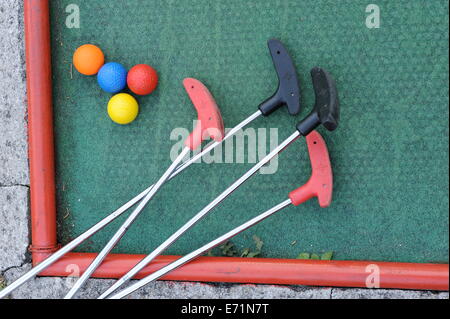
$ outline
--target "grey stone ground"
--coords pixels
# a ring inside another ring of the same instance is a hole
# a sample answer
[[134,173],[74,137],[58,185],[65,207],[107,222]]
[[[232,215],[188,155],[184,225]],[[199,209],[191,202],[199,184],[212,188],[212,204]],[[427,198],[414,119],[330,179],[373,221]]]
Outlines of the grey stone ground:
[[[26,86],[24,56],[23,8],[21,0],[0,0],[0,34],[3,38],[0,42],[0,290],[4,281],[11,282],[31,267],[27,250],[29,243],[29,209],[28,202],[29,184],[27,155],[26,114]],[[385,290],[296,287],[287,287],[263,285],[211,285],[196,283],[156,282],[146,287],[131,297],[136,298],[286,298],[304,299],[315,298],[321,299],[384,298],[430,298],[449,299],[448,292],[432,292]],[[74,279],[58,278],[39,278],[30,281],[12,294],[11,298],[63,298]],[[111,285],[112,281],[95,279],[89,281],[80,293],[80,298],[94,298]]]

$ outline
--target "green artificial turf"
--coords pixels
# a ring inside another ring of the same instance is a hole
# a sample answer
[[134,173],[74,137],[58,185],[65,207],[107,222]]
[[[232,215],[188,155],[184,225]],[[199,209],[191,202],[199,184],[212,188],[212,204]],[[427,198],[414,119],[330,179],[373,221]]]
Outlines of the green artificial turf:
[[[64,243],[78,235],[154,182],[170,164],[170,151],[181,138],[172,132],[176,127],[191,130],[196,113],[182,85],[184,77],[194,77],[202,81],[212,92],[221,110],[226,127],[231,128],[256,111],[258,104],[275,92],[277,80],[267,47],[267,39],[278,38],[284,42],[295,61],[301,85],[303,110],[295,118],[282,109],[267,118],[260,118],[248,126],[254,129],[266,129],[272,140],[280,142],[294,132],[295,124],[311,110],[314,100],[309,70],[316,65],[326,69],[336,78],[341,104],[341,124],[334,133],[319,129],[327,142],[334,170],[334,198],[330,208],[320,209],[315,199],[299,207],[289,207],[233,239],[237,250],[254,247],[253,234],[264,242],[261,257],[295,258],[302,252],[320,254],[333,250],[333,259],[346,259],[415,262],[448,262],[449,152],[448,101],[448,1],[377,1],[381,14],[381,28],[370,29],[365,26],[367,1],[241,1],[139,1],[61,0],[51,1],[58,214],[60,240]],[[122,253],[148,253],[224,190],[254,164],[246,163],[196,164],[165,185],[128,232],[114,251]],[[167,254],[185,254],[286,199],[289,192],[306,182],[311,172],[305,142],[300,139],[279,155],[276,174],[255,175],[170,248]],[[148,63],[158,71],[161,80],[157,89],[151,96],[137,97],[141,107],[138,119],[129,126],[117,126],[107,117],[106,108],[110,95],[100,90],[95,77],[83,76],[70,67],[74,49],[85,43],[97,44],[104,50],[107,61],[118,61],[129,68],[138,63]],[[114,223],[79,247],[77,251],[98,252],[117,228],[119,223]],[[66,28],[66,6],[75,3],[80,7],[80,29]]]

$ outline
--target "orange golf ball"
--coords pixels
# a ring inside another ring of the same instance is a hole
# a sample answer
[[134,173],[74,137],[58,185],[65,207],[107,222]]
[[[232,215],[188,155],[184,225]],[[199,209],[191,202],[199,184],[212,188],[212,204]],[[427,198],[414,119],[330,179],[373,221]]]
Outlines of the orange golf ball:
[[86,44],[79,47],[75,52],[73,56],[73,64],[77,71],[85,75],[93,75],[97,74],[100,69],[104,64],[105,60],[104,55],[100,48],[94,45],[90,44]]

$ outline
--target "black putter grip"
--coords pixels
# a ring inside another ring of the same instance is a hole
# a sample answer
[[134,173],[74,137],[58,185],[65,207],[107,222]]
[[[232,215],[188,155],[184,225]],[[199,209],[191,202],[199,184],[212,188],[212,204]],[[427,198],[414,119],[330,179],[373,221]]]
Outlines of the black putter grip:
[[300,109],[300,89],[295,67],[292,59],[283,44],[278,39],[272,39],[268,41],[268,45],[277,74],[279,82],[277,91],[274,95],[262,103],[259,107],[260,110],[264,116],[268,116],[274,111],[284,105],[286,105],[290,114],[295,115],[299,113]]
[[297,126],[297,130],[304,136],[306,136],[317,127],[322,124],[327,130],[332,131],[338,127],[340,114],[340,108],[338,94],[336,84],[331,75],[326,71],[318,67],[314,67],[311,72],[316,101],[313,111],[302,121]]

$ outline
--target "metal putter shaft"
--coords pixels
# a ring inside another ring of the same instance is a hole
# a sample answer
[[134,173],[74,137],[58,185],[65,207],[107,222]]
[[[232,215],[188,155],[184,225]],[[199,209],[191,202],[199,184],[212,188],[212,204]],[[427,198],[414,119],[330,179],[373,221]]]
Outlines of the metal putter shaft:
[[64,299],[71,299],[85,282],[98,267],[123,236],[132,224],[141,213],[148,203],[154,196],[189,152],[198,148],[207,136],[211,136],[217,141],[221,141],[223,137],[224,127],[220,112],[214,99],[209,91],[199,80],[188,78],[182,82],[198,113],[199,123],[185,142],[185,146],[181,152],[165,172],[146,195],[112,237],[106,245],[96,257],[70,290]]
[[198,249],[184,256],[140,280],[129,287],[110,297],[110,299],[119,299],[124,297],[139,289],[198,257],[240,233],[262,221],[291,204],[297,206],[307,201],[313,197],[317,197],[320,206],[324,208],[331,205],[333,185],[332,167],[330,161],[326,143],[317,131],[312,131],[306,138],[312,170],[311,176],[307,183],[299,188],[289,193],[289,199],[279,204],[219,237]]
[[259,170],[263,166],[276,156],[280,152],[300,136],[300,132],[296,132],[288,138],[259,162],[215,199],[198,213],[165,241],[152,252],[143,259],[125,275],[121,278],[98,299],[102,299],[108,295],[130,279],[161,253],[169,247],[189,229],[205,216],[223,200]]
[[[206,88],[199,81],[193,82],[192,78],[184,81],[185,88],[197,109],[199,115],[200,123],[194,130],[189,137],[186,143],[186,147],[152,189],[144,198],[133,212],[129,216],[123,224],[89,266],[70,290],[65,299],[71,299],[85,282],[98,267],[123,236],[131,225],[140,214],[159,189],[168,179],[170,175],[188,153],[190,149],[194,150],[200,146],[204,138],[205,129],[201,127],[207,122],[209,135],[219,136],[222,140],[224,130],[221,116],[218,108],[212,96]],[[296,75],[293,82],[288,80],[289,87],[283,86],[279,86],[277,94],[264,104],[265,109],[270,110],[274,108],[274,105],[283,105],[285,97],[291,100],[298,100],[294,105],[300,106],[298,96],[295,96],[291,87],[292,83],[297,84]],[[273,43],[277,47],[274,60],[279,65],[275,64],[278,70],[292,72],[291,64],[292,60],[281,56],[282,48],[277,41]],[[217,132],[210,132],[215,129]],[[283,81],[282,77],[279,82]]]
[[[5,297],[13,291],[60,259],[66,254],[74,249],[86,240],[105,227],[120,216],[146,196],[152,189],[155,185],[152,185],[146,189],[131,200],[93,226],[60,249],[43,261],[34,267],[28,272],[7,287],[0,291],[0,299]],[[214,141],[201,152],[192,157],[181,165],[170,175],[169,180],[173,178],[183,171],[192,164],[216,147],[222,143],[220,142]],[[223,140],[224,141],[231,137],[249,123],[259,117],[262,114],[259,110],[232,129],[225,136]]]
[[[259,105],[259,110],[237,125],[226,134],[222,141],[214,141],[199,153],[176,168],[176,170],[170,175],[169,179],[173,178],[199,159],[210,152],[224,141],[228,139],[234,135],[244,127],[262,115],[267,116],[277,109],[285,105],[287,107],[289,114],[294,115],[298,114],[300,110],[300,93],[298,80],[294,64],[287,50],[279,40],[273,39],[268,41],[268,45],[278,78],[278,87],[274,95]],[[0,299],[5,297],[13,291],[57,261],[66,254],[74,249],[83,242],[116,219],[141,200],[152,190],[155,185],[152,185],[83,233],[47,258],[0,292]]]
[[316,102],[313,111],[302,121],[297,126],[297,131],[289,137],[263,159],[229,187],[221,194],[192,218],[151,253],[143,259],[104,293],[100,297],[100,299],[105,298],[133,277],[154,259],[170,246],[189,229],[210,212],[215,207],[247,180],[263,166],[271,160],[276,155],[289,145],[300,136],[306,136],[320,125],[324,125],[328,130],[332,131],[337,128],[339,119],[339,102],[335,83],[331,76],[324,70],[319,68],[313,68],[311,74],[316,98]]

